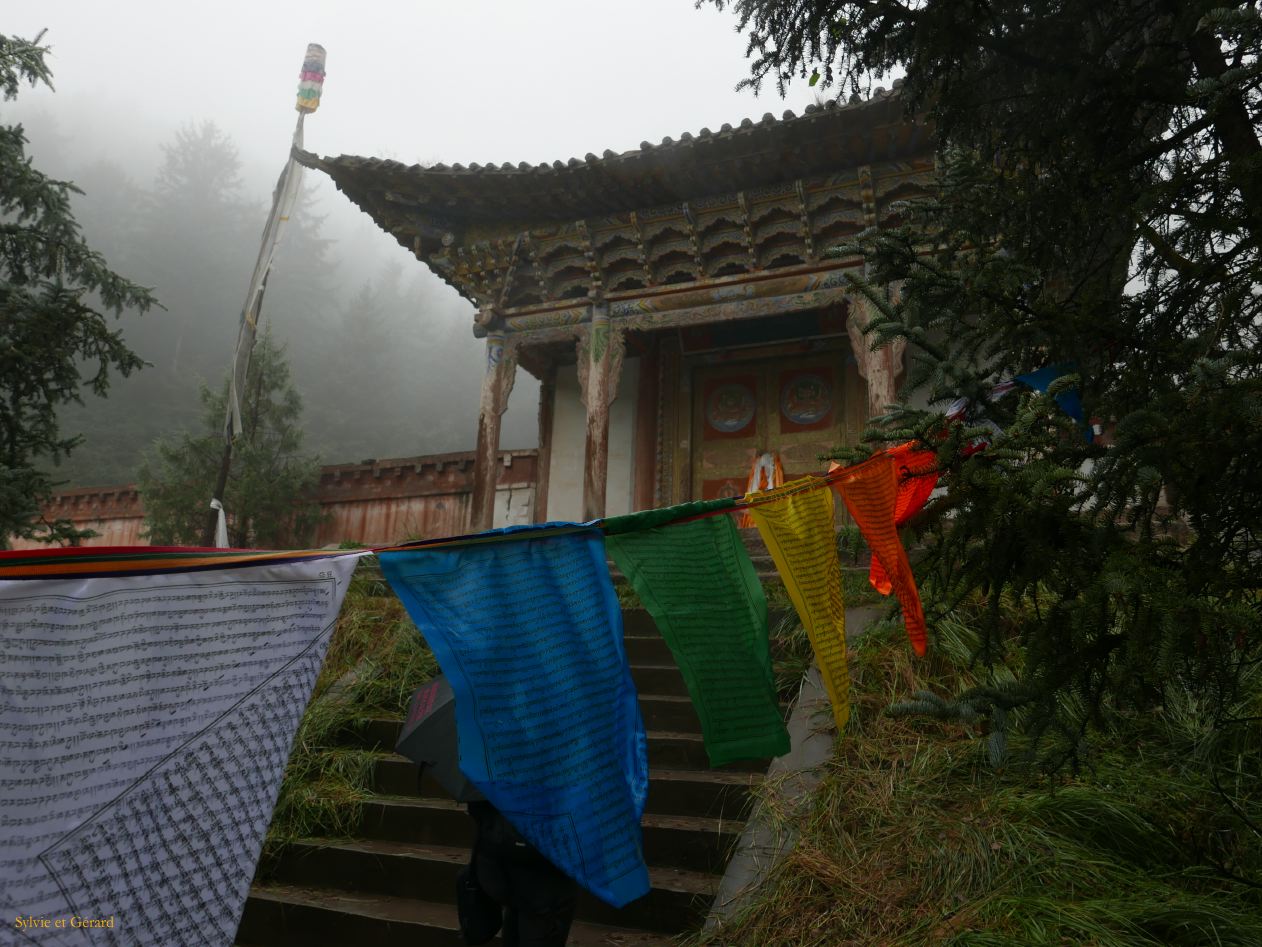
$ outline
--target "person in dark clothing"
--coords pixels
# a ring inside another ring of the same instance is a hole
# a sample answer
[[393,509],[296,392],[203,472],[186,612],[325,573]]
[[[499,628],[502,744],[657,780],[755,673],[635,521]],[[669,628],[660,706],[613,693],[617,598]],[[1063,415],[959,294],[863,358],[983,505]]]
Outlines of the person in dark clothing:
[[504,816],[489,802],[482,800],[468,803],[468,810],[477,825],[471,863],[458,880],[458,901],[462,933],[468,945],[486,944],[501,928],[504,947],[565,947],[574,915],[577,885],[524,839]]

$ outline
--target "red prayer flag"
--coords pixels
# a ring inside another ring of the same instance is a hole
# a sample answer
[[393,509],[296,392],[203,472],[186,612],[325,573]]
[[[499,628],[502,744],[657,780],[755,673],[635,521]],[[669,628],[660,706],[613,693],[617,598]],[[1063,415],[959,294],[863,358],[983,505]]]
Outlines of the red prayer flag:
[[874,563],[879,561],[901,605],[906,629],[916,655],[923,655],[927,647],[926,625],[922,606],[907,556],[897,532],[896,517],[900,487],[898,462],[889,452],[883,452],[858,465],[846,468],[833,484],[859,528],[872,553]]
[[[897,466],[897,493],[894,517],[895,527],[901,527],[922,509],[937,485],[936,454],[932,451],[917,447],[913,440],[887,449],[882,452],[895,458]],[[892,592],[892,584],[886,571],[877,557],[873,556],[870,563],[869,582],[880,594],[887,596]]]

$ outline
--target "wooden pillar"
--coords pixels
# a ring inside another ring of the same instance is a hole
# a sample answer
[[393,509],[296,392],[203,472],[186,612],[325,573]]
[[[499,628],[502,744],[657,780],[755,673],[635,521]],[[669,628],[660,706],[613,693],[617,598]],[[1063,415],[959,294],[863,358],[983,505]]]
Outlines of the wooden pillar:
[[585,461],[583,500],[583,520],[589,520],[604,517],[606,509],[608,462],[609,410],[616,397],[624,353],[623,331],[610,323],[607,307],[602,303],[593,303],[591,319],[578,345],[578,372],[586,413]]
[[548,496],[556,389],[556,364],[550,361],[543,372],[540,382],[538,416],[538,446],[536,458],[536,480],[534,506],[534,520],[539,523],[546,522],[548,518]]
[[475,462],[471,518],[471,530],[482,531],[492,528],[499,466],[498,459],[501,422],[515,378],[516,358],[503,330],[492,330],[487,335],[486,363],[481,396]]
[[897,339],[873,351],[871,347],[874,340],[865,331],[873,316],[871,303],[858,292],[849,297],[849,309],[846,322],[847,330],[860,375],[867,383],[867,419],[884,414],[888,405],[896,401],[898,383],[903,370],[906,341]]
[[659,426],[660,399],[658,391],[659,373],[658,354],[659,338],[650,336],[640,356],[635,415],[635,436],[633,490],[633,511],[652,509],[656,504],[659,462],[658,449],[660,435]]

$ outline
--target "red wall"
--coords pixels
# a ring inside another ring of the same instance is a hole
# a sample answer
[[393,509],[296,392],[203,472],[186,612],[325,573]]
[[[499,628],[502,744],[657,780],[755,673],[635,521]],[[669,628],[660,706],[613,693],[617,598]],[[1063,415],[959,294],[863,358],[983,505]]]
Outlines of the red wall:
[[[465,452],[327,466],[322,469],[317,497],[328,516],[312,544],[317,547],[351,541],[372,545],[412,539],[455,535],[469,530],[474,453]],[[101,535],[82,543],[87,546],[147,544],[141,533],[144,515],[143,502],[134,485],[73,489],[56,494],[43,512],[48,519],[68,518],[81,528],[91,528]],[[532,488],[536,475],[536,450],[502,451],[498,474],[499,488]],[[14,539],[11,548],[44,548],[43,544]]]

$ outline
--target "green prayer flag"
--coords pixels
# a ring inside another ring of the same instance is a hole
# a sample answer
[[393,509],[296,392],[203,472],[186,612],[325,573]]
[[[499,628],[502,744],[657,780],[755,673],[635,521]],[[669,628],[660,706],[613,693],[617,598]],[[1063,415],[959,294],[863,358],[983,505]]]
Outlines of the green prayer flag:
[[640,531],[663,526],[691,517],[700,516],[734,508],[739,498],[731,497],[711,500],[688,502],[669,507],[643,511],[638,513],[607,518],[601,522],[601,527],[607,536]]
[[729,516],[713,516],[683,522],[679,519],[732,505],[732,500],[713,503],[697,503],[607,519],[604,523],[607,550],[633,586],[674,655],[701,722],[705,746],[712,767],[736,760],[779,756],[790,749],[790,740],[782,719],[772,673],[764,592],[737,529]]

